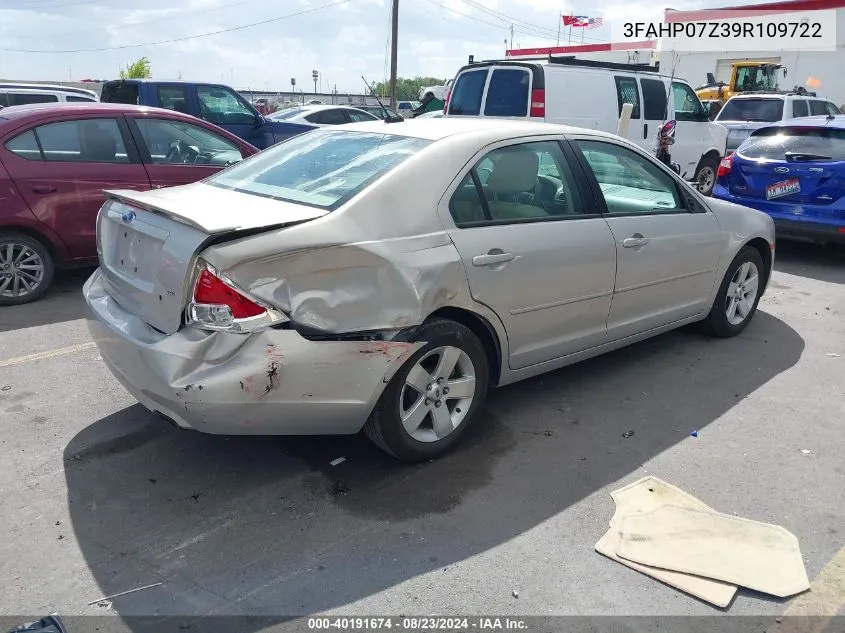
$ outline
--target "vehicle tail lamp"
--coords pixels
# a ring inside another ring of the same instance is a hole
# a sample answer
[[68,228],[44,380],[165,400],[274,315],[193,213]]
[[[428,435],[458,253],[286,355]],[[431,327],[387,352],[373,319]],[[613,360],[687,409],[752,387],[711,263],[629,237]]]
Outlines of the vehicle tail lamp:
[[720,163],[717,170],[717,177],[722,177],[727,176],[730,172],[732,168],[732,162],[734,154],[733,152],[725,157],[721,159]]
[[530,115],[532,117],[545,117],[545,89],[535,89],[531,92]]

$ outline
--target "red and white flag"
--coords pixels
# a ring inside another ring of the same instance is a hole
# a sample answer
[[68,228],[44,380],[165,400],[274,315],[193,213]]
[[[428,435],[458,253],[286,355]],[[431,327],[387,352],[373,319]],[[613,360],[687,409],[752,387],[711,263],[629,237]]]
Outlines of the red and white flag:
[[602,26],[603,22],[601,17],[594,18],[586,16],[580,16],[564,15],[562,18],[564,26],[568,26],[578,28],[593,29]]

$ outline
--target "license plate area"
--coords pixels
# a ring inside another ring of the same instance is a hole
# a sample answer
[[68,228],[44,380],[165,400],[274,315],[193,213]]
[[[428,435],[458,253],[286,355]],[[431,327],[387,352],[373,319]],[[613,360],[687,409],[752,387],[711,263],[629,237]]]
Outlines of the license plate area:
[[766,198],[770,200],[787,196],[797,193],[801,191],[799,178],[794,178],[787,180],[778,182],[768,186],[766,189]]
[[121,216],[113,217],[109,213],[104,244],[109,247],[104,253],[108,269],[137,288],[151,292],[155,282],[161,261],[163,247],[169,235],[168,231],[150,225],[136,218],[129,223],[123,222]]

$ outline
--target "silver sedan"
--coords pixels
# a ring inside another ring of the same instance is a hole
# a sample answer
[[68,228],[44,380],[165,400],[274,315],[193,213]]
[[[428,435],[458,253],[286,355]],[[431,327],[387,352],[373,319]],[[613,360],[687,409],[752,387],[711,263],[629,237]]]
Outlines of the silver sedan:
[[621,138],[594,131],[540,123],[446,118],[441,121],[372,122],[312,131],[269,149],[197,184],[145,192],[112,190],[98,216],[97,236],[100,267],[85,284],[90,331],[112,373],[140,402],[182,428],[221,434],[350,434],[362,430],[384,450],[405,461],[430,459],[452,448],[471,424],[484,424],[483,407],[488,388],[517,382],[697,321],[720,338],[740,334],[752,318],[773,268],[774,222],[763,213],[702,196],[654,158]]

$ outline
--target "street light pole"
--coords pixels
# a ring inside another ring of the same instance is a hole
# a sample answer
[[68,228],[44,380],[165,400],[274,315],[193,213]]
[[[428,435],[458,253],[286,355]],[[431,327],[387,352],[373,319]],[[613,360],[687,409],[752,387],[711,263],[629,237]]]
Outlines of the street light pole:
[[392,0],[391,31],[391,59],[390,82],[390,107],[395,110],[397,106],[397,70],[398,48],[398,6],[399,0]]

